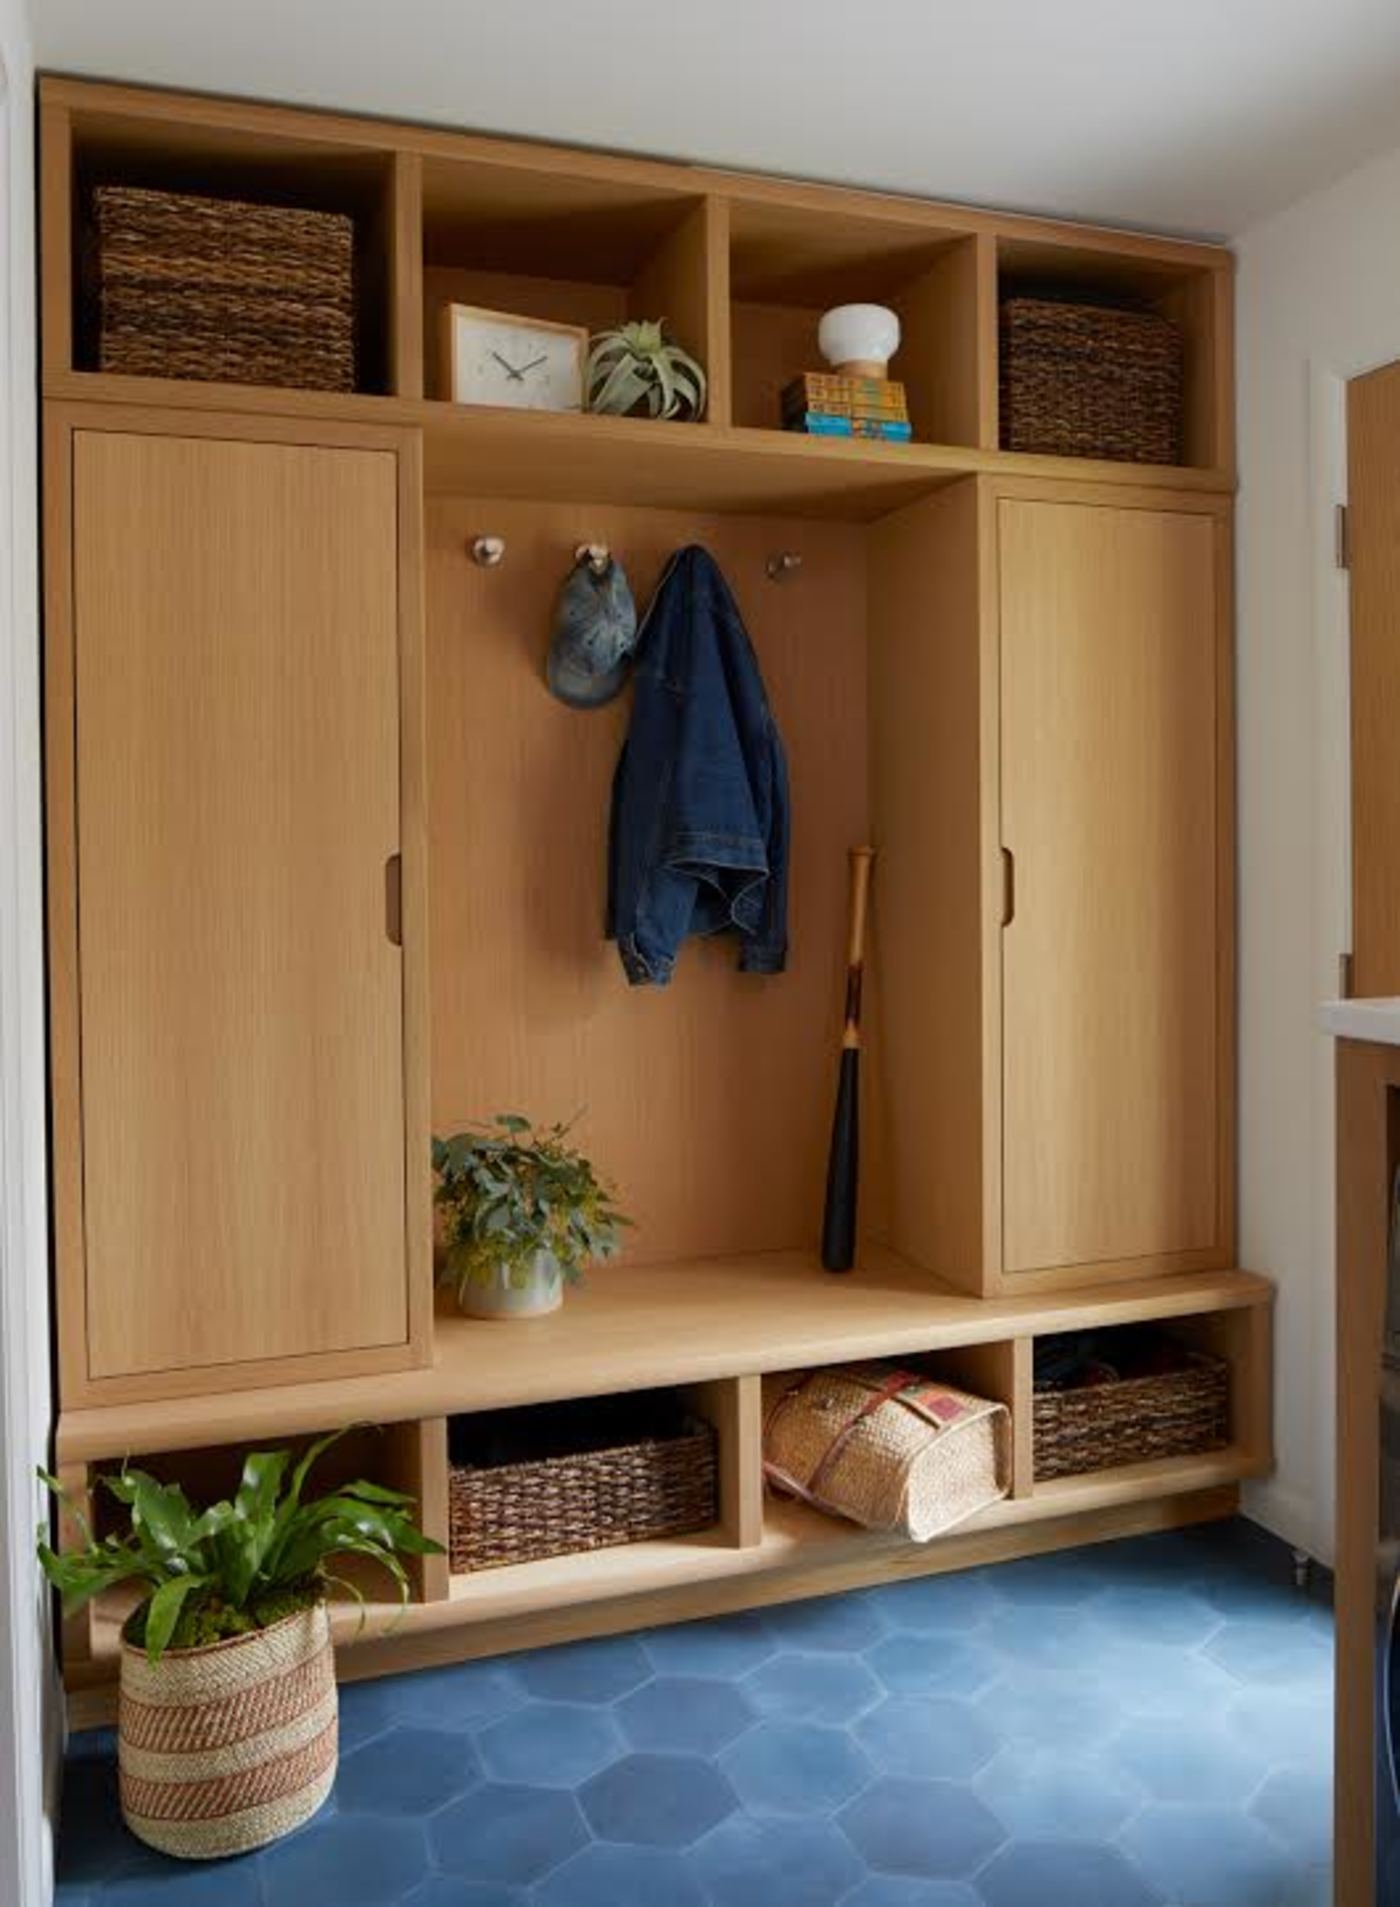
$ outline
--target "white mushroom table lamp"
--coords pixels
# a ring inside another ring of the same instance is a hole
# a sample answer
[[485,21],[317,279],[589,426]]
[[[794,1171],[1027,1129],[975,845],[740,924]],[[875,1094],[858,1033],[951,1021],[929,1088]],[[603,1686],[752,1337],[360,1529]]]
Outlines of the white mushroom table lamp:
[[899,348],[901,333],[899,317],[892,309],[875,304],[848,304],[829,309],[821,318],[818,330],[818,345],[822,355],[836,374],[854,378],[886,378],[890,360]]

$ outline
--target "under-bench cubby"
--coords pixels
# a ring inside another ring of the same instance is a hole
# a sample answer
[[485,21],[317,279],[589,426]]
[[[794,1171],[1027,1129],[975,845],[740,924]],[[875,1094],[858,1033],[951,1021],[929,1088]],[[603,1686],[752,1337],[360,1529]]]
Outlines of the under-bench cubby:
[[[145,1471],[160,1483],[179,1485],[194,1510],[236,1496],[246,1455],[253,1450],[284,1449],[289,1452],[288,1476],[317,1439],[311,1432],[300,1432],[227,1444],[139,1452],[82,1463],[60,1463],[59,1477],[70,1503],[99,1541],[128,1527],[127,1517],[102,1480],[127,1468]],[[445,1529],[445,1430],[441,1420],[410,1420],[383,1425],[357,1423],[323,1450],[308,1473],[304,1495],[309,1500],[360,1478],[402,1492],[414,1500],[421,1527],[432,1536]],[[102,1594],[64,1625],[64,1654],[76,1687],[103,1683],[113,1670],[123,1624],[138,1598],[133,1587],[119,1586]],[[377,1566],[346,1555],[335,1562],[340,1585],[333,1593],[333,1623],[340,1640],[357,1633],[362,1606],[373,1608],[376,1632],[383,1633],[397,1607],[392,1580]],[[426,1604],[447,1596],[447,1556],[403,1556],[412,1604]],[[74,1546],[84,1539],[76,1518],[65,1512],[59,1516],[59,1546]]]
[[653,1391],[518,1407],[514,1410],[452,1418],[449,1425],[450,1565],[455,1574],[504,1567],[627,1544],[692,1535],[715,1528],[720,1516],[718,1431],[677,1391]]
[[1048,1335],[1035,1339],[1031,1406],[1033,1487],[1050,1487],[1130,1469],[1145,1474],[1259,1449],[1269,1439],[1269,1339],[1267,1314],[1243,1311]]

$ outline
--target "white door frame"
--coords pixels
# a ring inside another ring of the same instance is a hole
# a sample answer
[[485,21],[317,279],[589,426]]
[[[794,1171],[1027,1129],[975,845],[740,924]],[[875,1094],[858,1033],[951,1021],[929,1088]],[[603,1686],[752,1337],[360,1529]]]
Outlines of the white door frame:
[[52,1896],[52,1834],[62,1709],[54,1671],[48,1591],[34,1564],[33,1532],[44,1506],[33,1468],[47,1452],[50,1413],[40,713],[37,590],[37,468],[32,271],[32,118],[27,87],[17,91],[0,45],[0,1900],[21,1907],[42,1907]]

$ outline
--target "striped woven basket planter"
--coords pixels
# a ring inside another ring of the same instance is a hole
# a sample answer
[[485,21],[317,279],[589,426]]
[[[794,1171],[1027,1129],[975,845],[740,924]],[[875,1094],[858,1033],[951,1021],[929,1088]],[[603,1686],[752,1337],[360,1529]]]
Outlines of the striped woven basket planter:
[[123,1643],[120,1674],[119,1753],[121,1807],[126,1824],[139,1839],[169,1855],[191,1860],[216,1858],[255,1849],[284,1835],[314,1814],[328,1796],[336,1776],[338,1707],[329,1621],[320,1604],[284,1618],[268,1628],[201,1648],[168,1652],[152,1666],[139,1646]]

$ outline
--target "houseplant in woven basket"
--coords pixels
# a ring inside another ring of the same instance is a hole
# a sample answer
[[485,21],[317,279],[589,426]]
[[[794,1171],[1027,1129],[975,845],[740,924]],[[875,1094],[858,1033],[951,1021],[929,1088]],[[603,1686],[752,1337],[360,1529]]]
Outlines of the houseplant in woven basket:
[[432,1142],[443,1259],[440,1282],[452,1288],[464,1313],[483,1318],[531,1317],[551,1312],[561,1305],[564,1284],[578,1282],[589,1263],[611,1257],[618,1248],[620,1229],[630,1222],[617,1207],[612,1189],[599,1178],[591,1162],[569,1144],[566,1125],[537,1128],[518,1114],[500,1114],[488,1125]]
[[122,1632],[118,1726],[121,1806],[128,1828],[148,1845],[183,1859],[207,1859],[246,1851],[278,1838],[316,1813],[334,1785],[337,1755],[337,1697],[326,1596],[333,1585],[361,1592],[331,1572],[335,1559],[358,1556],[383,1566],[406,1603],[409,1585],[401,1557],[441,1551],[416,1528],[412,1498],[378,1484],[358,1480],[313,1498],[304,1496],[309,1471],[340,1431],[318,1440],[293,1464],[289,1450],[250,1452],[235,1496],[196,1511],[181,1488],[129,1467],[100,1481],[121,1508],[122,1529],[99,1538],[55,1479],[46,1477],[82,1538],[81,1547],[55,1552],[40,1527],[37,1555],[71,1615],[100,1592],[130,1583],[142,1593]]

